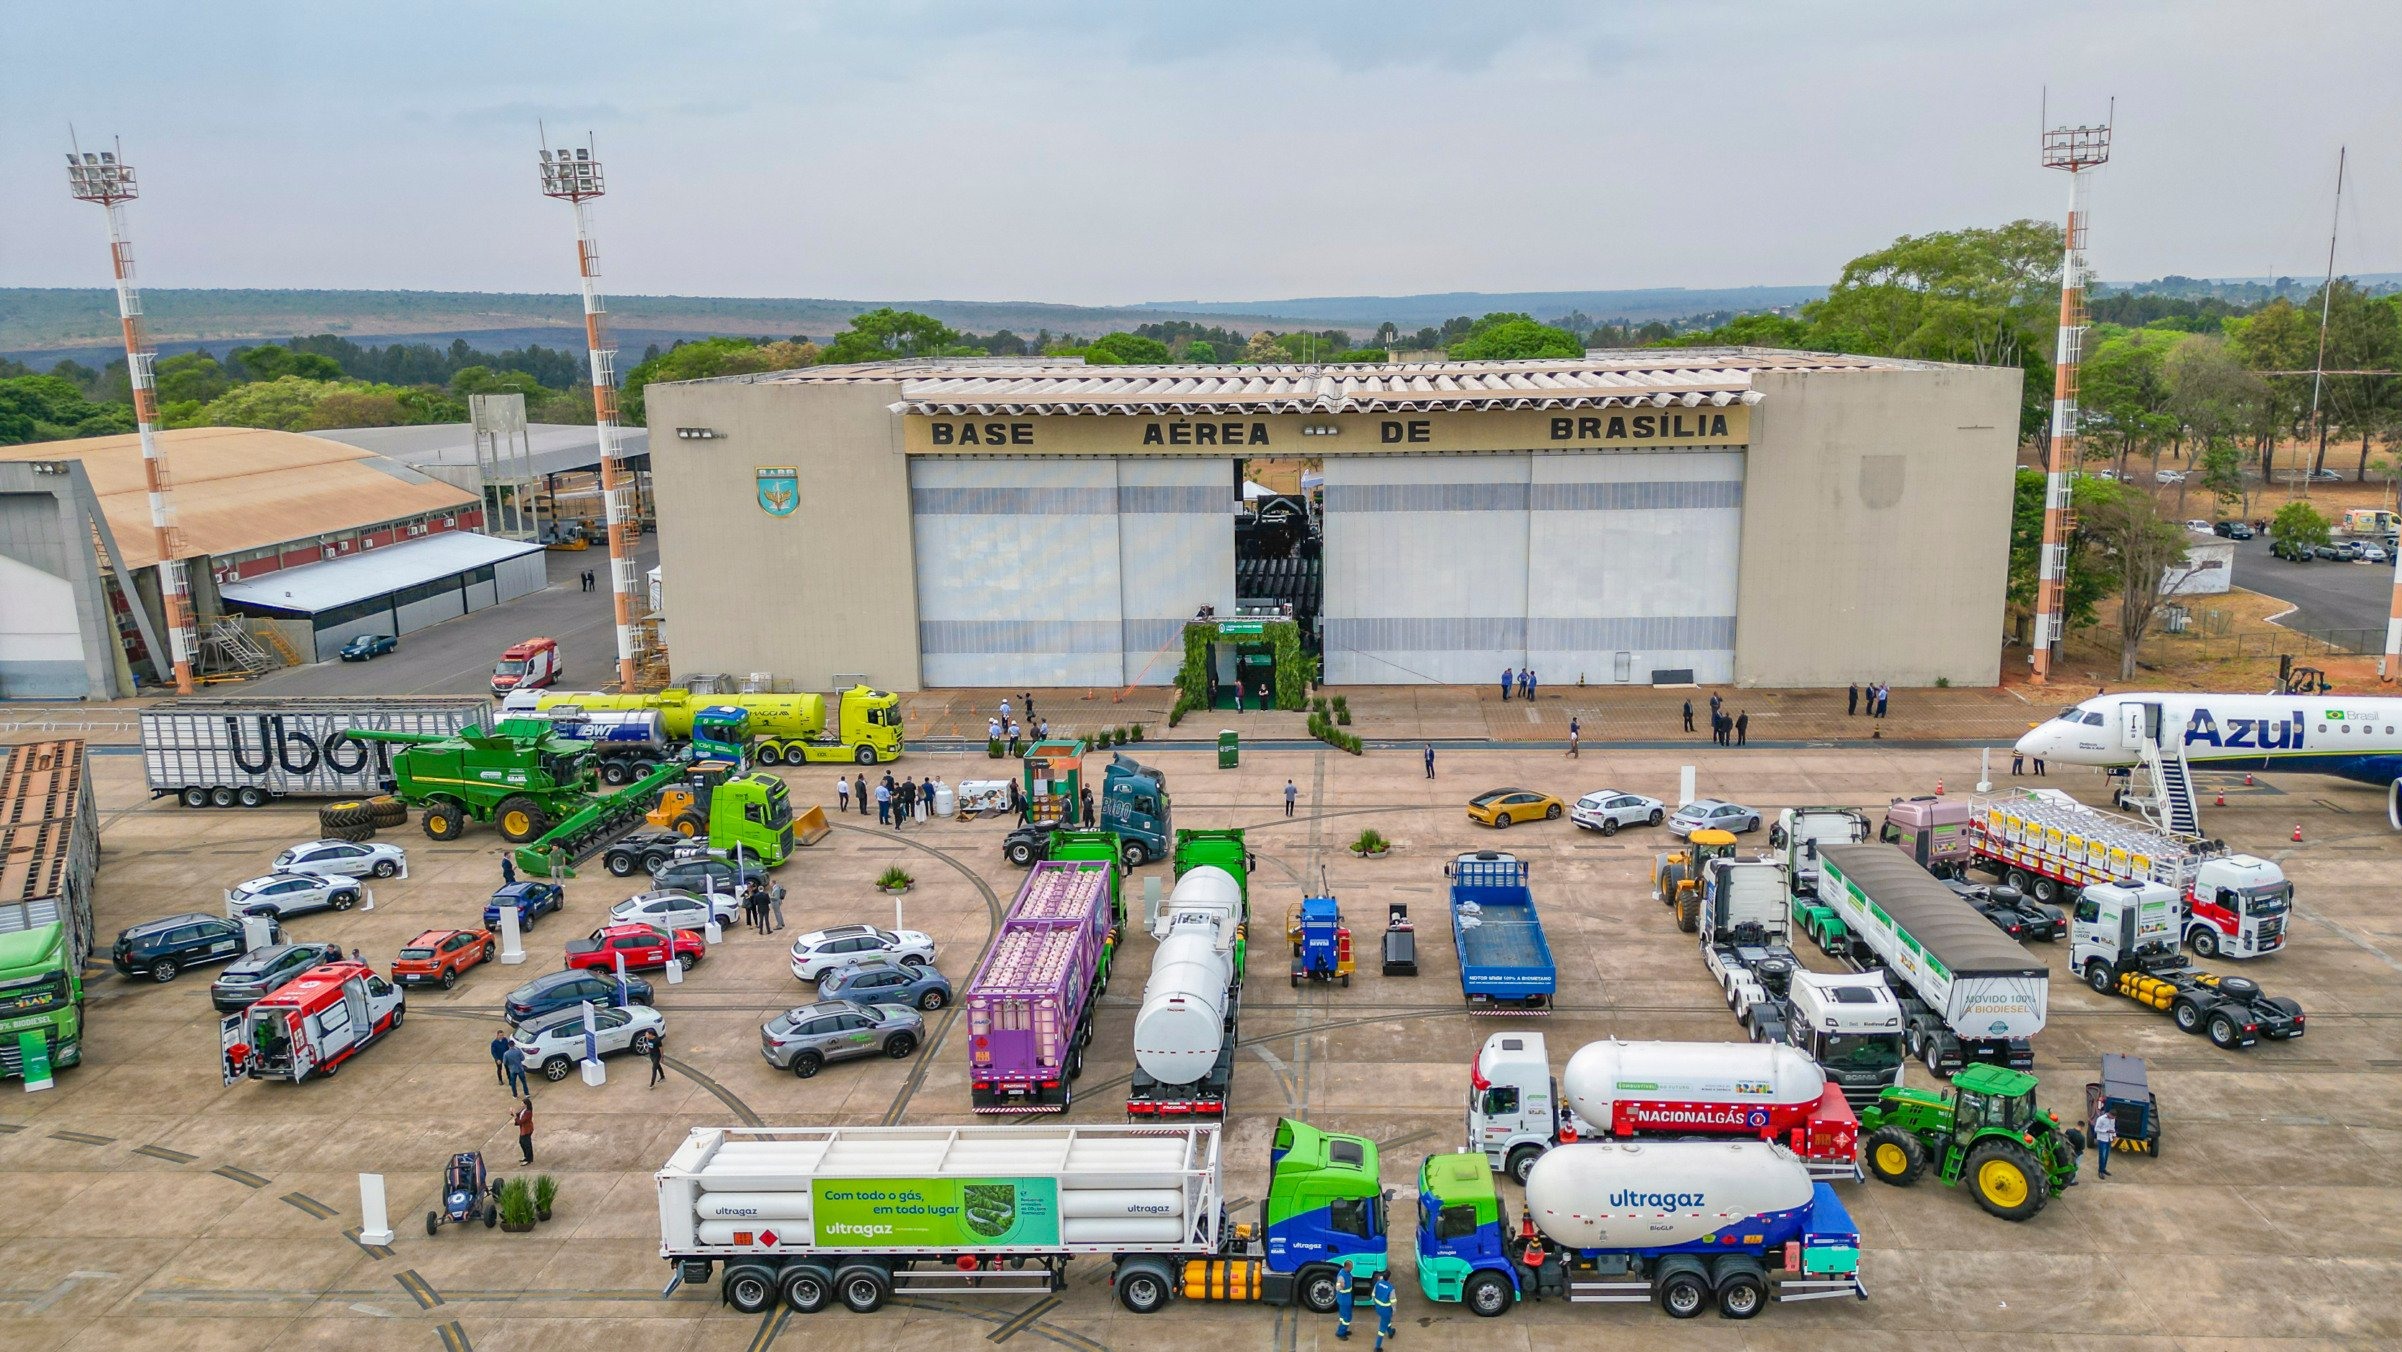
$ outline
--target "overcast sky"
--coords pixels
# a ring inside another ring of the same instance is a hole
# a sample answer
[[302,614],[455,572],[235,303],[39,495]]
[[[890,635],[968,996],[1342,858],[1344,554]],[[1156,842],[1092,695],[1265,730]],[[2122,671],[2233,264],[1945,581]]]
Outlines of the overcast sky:
[[2098,120],[2117,96],[2118,146],[2094,193],[2093,253],[2103,276],[2314,274],[2323,269],[2337,146],[2352,145],[2341,268],[2402,271],[2402,5],[2387,3],[1533,3],[902,3],[262,4],[18,4],[0,7],[0,285],[103,285],[98,212],[66,197],[61,156],[71,120],[87,148],[119,135],[144,184],[131,221],[146,286],[572,290],[569,211],[535,191],[536,119],[557,139],[596,132],[612,193],[598,208],[606,288],[620,293],[1117,302],[1339,294],[1820,283],[1851,257],[1905,233],[2061,214],[2066,179],[2038,166],[2038,99],[2048,83],[2053,120]]

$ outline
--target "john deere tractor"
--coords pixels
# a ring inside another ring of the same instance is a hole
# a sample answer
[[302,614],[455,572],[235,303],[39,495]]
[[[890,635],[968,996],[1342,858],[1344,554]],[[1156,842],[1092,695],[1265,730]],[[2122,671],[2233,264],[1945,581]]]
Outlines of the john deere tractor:
[[2073,1184],[2085,1140],[2078,1128],[2062,1126],[2056,1114],[2037,1108],[2037,1078],[2024,1072],[1978,1063],[1956,1074],[1948,1091],[1889,1087],[1858,1115],[1866,1168],[1880,1181],[1903,1187],[1914,1183],[1932,1166],[1944,1184],[1968,1183],[1980,1206],[1997,1217],[2020,1222],[2034,1216],[2056,1192]]
[[1737,845],[1736,836],[1726,831],[1712,828],[1692,831],[1684,849],[1663,853],[1658,856],[1655,868],[1655,898],[1674,910],[1679,928],[1688,933],[1696,931],[1707,865],[1711,860],[1733,857]]

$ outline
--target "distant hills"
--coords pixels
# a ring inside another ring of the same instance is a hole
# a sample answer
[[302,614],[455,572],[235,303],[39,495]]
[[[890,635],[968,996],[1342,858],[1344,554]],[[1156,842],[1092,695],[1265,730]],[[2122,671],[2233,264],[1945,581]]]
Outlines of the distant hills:
[[1142,310],[1206,315],[1223,324],[1231,316],[1258,316],[1290,323],[1369,329],[1388,321],[1406,329],[1439,324],[1456,316],[1478,317],[1496,311],[1528,313],[1543,321],[1578,312],[1596,321],[1644,323],[1718,312],[1753,312],[1795,306],[1824,296],[1824,286],[1751,286],[1720,289],[1659,288],[1628,290],[1495,293],[1455,292],[1384,296],[1314,297],[1269,301],[1219,302],[1166,301],[1144,303]]

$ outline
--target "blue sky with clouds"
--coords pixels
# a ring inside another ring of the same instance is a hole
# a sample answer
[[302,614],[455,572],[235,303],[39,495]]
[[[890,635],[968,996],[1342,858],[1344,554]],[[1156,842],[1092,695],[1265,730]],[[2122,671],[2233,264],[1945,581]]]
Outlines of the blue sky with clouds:
[[2061,213],[2066,185],[2037,165],[2038,98],[2048,83],[2056,121],[2119,103],[2119,153],[2094,193],[2094,252],[2104,276],[2310,274],[2322,267],[2336,146],[2354,147],[2343,267],[2402,271],[2402,93],[2390,71],[2402,43],[2402,5],[2281,3],[1607,4],[1208,3],[820,4],[117,4],[0,7],[0,286],[101,284],[97,213],[65,197],[61,156],[71,121],[88,144],[121,135],[146,188],[132,222],[145,285],[565,291],[573,285],[568,212],[535,192],[536,120],[560,137],[596,132],[613,190],[598,212],[607,288],[616,292],[1121,302],[1333,294],[1824,282],[1849,257],[1904,233]]

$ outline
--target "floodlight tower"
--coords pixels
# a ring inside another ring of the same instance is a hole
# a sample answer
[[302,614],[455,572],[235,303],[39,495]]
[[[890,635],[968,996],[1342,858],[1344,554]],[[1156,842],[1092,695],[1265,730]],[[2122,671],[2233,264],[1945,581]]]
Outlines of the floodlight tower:
[[2087,221],[2085,198],[2088,173],[2109,160],[2111,125],[2046,128],[2041,136],[2044,167],[2069,173],[2072,198],[2065,226],[2053,404],[2032,655],[2033,678],[2039,685],[2048,681],[2064,634],[2065,578],[2070,527],[2070,476],[2076,461],[2076,440],[2079,424],[2078,375],[2086,318],[2085,300]]
[[[168,463],[157,436],[157,406],[152,371],[154,356],[143,335],[141,301],[135,284],[133,256],[126,235],[123,204],[139,196],[135,171],[122,160],[121,144],[109,151],[81,152],[79,146],[67,154],[71,196],[105,207],[115,283],[154,534],[160,599],[169,636],[172,677],[179,695],[194,692],[193,659],[197,644],[182,558],[182,538],[176,521]],[[130,603],[140,605],[138,592],[127,596]],[[122,580],[131,593],[133,579]]]
[[618,435],[615,351],[605,333],[605,306],[598,288],[599,269],[588,204],[606,192],[601,163],[592,152],[589,133],[586,147],[553,151],[545,143],[541,152],[542,193],[572,204],[575,214],[582,293],[587,332],[613,595],[620,689],[631,690],[637,685],[640,658],[636,619],[634,536],[637,526],[632,475],[623,462]]

